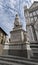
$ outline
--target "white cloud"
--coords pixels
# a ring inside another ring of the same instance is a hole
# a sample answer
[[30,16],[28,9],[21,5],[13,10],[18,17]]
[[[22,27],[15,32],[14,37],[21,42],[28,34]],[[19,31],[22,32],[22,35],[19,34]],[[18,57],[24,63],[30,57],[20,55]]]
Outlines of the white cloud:
[[15,7],[13,6],[17,3],[16,2],[15,0],[10,0],[10,4],[13,9]]
[[[5,7],[3,7],[2,5],[0,5],[0,25],[3,25],[4,27],[8,28],[6,29],[8,33],[10,29],[10,31],[13,25],[13,21],[14,19],[13,19],[14,17],[13,16],[15,16],[16,13],[16,11],[13,10],[13,9],[8,9],[8,7],[5,8]],[[8,6],[12,8],[17,8],[18,11],[20,13],[20,17],[22,17],[23,19],[21,19],[22,22],[23,24],[26,24],[23,22],[24,20],[23,6],[28,4],[28,3],[24,2],[27,1],[27,0],[20,0],[20,8],[21,10],[19,10],[19,0],[10,0],[8,1],[8,0],[5,0],[6,2],[3,2],[4,0],[0,0],[0,4],[2,3],[4,5],[6,6],[6,3]],[[32,3],[33,3],[33,1],[35,1],[35,0],[31,0]],[[30,1],[28,0],[28,2]],[[36,0],[37,2],[38,0]],[[23,1],[22,3],[21,1]],[[9,2],[9,1],[11,1]],[[31,4],[29,3],[29,4]],[[5,3],[5,4],[4,3]],[[8,29],[8,30],[7,29]]]

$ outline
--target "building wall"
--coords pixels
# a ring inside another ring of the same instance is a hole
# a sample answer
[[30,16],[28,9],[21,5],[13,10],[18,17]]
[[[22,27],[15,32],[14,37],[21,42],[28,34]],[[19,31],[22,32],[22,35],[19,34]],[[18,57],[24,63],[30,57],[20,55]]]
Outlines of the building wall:
[[24,13],[26,21],[26,24],[27,36],[29,39],[29,41],[37,41],[38,39],[38,4],[37,3],[33,3],[31,7],[28,9],[26,6],[24,9]]
[[3,46],[4,45],[0,44],[0,55],[4,54],[3,53]]
[[37,16],[37,20],[34,26],[35,28],[36,35],[37,37],[37,41],[38,39],[38,18]]
[[2,32],[4,31],[0,30],[0,41],[1,45],[3,43],[5,43],[6,37],[6,35]]
[[34,41],[33,36],[33,34],[31,24],[30,20],[29,9],[27,9],[26,5],[24,11],[24,12],[26,24],[26,28],[27,34],[26,33],[27,37],[27,40],[30,41]]
[[[36,6],[33,11],[33,8],[31,13],[31,10],[29,13],[31,14],[30,19],[30,21],[32,25],[31,24],[32,28],[34,37],[35,42],[36,41],[38,40],[38,8]],[[36,10],[36,8],[37,8],[37,9]]]

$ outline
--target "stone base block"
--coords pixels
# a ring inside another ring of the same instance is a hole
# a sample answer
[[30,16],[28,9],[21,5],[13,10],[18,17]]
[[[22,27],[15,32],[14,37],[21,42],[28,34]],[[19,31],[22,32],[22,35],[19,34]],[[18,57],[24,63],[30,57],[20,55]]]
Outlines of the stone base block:
[[8,55],[8,49],[4,49],[3,51],[3,55]]
[[27,50],[9,50],[8,53],[8,55],[12,55],[16,56],[25,57],[27,58]]

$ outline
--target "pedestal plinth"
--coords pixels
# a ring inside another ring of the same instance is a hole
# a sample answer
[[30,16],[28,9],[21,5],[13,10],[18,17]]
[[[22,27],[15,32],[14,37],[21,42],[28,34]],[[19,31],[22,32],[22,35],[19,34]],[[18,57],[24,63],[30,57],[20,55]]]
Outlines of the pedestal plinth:
[[8,55],[12,55],[16,56],[25,57],[27,58],[27,52],[25,44],[10,44],[9,47]]
[[[26,57],[27,59],[27,53],[26,44],[11,44],[11,43],[8,45],[9,44],[5,45],[4,49],[4,53],[2,54],[6,55],[9,55],[22,57]],[[8,47],[8,48],[7,49],[7,47]]]

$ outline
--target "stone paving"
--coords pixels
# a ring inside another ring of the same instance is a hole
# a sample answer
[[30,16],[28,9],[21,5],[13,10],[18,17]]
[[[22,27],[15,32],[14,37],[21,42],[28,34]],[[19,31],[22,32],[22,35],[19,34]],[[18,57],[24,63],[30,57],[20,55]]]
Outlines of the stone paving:
[[[18,58],[10,56],[4,57],[6,56],[0,56],[0,65],[38,65],[38,59],[37,61],[32,59],[23,58],[17,57]],[[12,57],[12,58],[11,59],[11,57]]]

